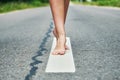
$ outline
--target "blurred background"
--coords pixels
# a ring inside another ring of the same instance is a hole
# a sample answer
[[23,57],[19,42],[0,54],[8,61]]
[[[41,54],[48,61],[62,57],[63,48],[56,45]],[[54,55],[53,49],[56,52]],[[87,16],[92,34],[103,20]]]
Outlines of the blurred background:
[[[50,5],[48,4],[49,0],[0,0],[0,13],[11,11],[21,9],[30,8],[44,6]],[[120,0],[70,0],[76,4],[92,5],[105,6],[109,6],[120,7]]]

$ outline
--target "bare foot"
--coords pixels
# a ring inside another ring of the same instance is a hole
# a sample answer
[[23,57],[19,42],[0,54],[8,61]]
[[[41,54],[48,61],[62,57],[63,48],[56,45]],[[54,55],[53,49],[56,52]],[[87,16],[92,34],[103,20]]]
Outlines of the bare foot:
[[65,41],[66,43],[65,35],[61,36],[60,36],[57,41],[56,44],[56,46],[52,53],[54,55],[60,55],[58,54],[63,55],[64,55],[66,50],[65,49]]
[[[55,29],[54,28],[53,33],[56,38],[56,40],[58,40],[58,36]],[[66,44],[65,46],[65,50],[69,50],[69,48]]]

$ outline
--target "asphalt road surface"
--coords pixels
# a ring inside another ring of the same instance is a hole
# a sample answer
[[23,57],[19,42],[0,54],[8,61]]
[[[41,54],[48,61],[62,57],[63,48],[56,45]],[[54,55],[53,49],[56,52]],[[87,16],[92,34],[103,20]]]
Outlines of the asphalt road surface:
[[12,12],[5,14],[0,14],[0,80],[120,80],[120,9],[112,8],[96,7],[88,6],[72,5],[69,9],[66,25],[66,32],[68,37],[70,37],[72,47],[73,51],[73,55],[75,64],[76,72],[74,73],[45,73],[45,69],[47,64],[48,59],[50,50],[52,45],[53,37],[52,31],[54,27],[52,20],[51,12],[49,7],[46,7],[31,9],[24,10]]

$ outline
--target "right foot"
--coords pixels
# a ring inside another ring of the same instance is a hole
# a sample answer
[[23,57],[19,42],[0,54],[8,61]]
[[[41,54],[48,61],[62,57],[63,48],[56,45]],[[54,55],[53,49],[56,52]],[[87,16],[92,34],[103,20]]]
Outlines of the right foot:
[[[54,28],[53,33],[56,38],[56,40],[58,40],[58,36],[55,29]],[[69,48],[66,44],[65,46],[65,50],[69,50]]]

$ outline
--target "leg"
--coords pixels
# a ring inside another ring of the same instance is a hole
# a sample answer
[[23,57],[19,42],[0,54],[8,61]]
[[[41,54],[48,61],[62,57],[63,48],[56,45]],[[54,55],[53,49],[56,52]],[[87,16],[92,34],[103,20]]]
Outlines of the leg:
[[[70,0],[65,0],[64,7],[64,11],[65,9],[64,14],[64,24],[65,24],[67,13],[69,5]],[[54,28],[53,33],[56,38],[57,39],[58,39],[58,35],[56,31],[56,28]],[[68,50],[69,49],[67,45],[65,45],[65,49]]]
[[64,15],[65,13],[64,20],[64,24],[65,24],[67,13],[69,5],[70,0],[65,0],[65,5],[64,3],[65,8],[64,6],[65,11]]
[[63,0],[50,0],[50,5],[53,17],[56,31],[58,37],[57,40],[56,46],[52,54],[64,54],[65,52],[65,46],[66,38],[65,40],[66,36],[64,25],[64,16],[65,16],[64,12],[65,10],[64,9],[64,5],[65,1]]

